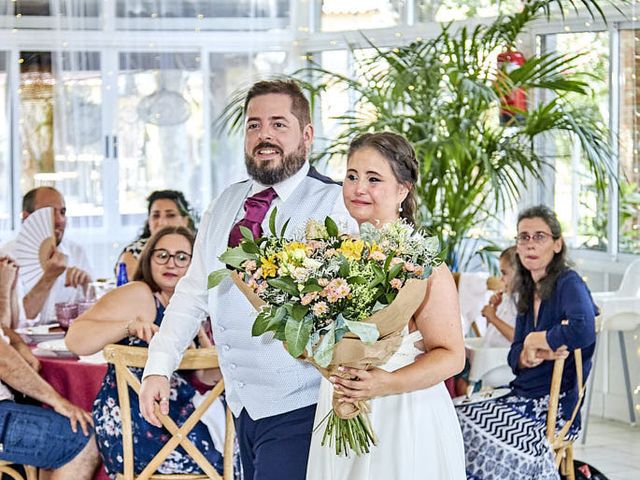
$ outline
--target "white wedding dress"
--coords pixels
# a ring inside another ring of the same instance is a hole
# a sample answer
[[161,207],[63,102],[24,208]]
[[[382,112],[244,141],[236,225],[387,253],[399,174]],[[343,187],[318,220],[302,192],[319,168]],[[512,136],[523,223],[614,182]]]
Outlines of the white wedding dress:
[[[370,453],[359,456],[352,453],[350,457],[337,456],[333,447],[328,445],[322,446],[321,442],[324,430],[324,424],[313,433],[307,470],[307,480],[371,480],[375,479],[406,480],[418,479],[451,480],[462,480],[466,478],[463,440],[457,416],[449,394],[443,382],[427,389],[373,399],[370,403],[370,419],[379,444],[372,447]],[[381,369],[393,371],[411,363],[418,354],[422,353],[413,343],[423,340],[420,331],[405,334],[400,348]],[[321,385],[314,426],[324,419],[332,406],[332,384],[323,378]]]

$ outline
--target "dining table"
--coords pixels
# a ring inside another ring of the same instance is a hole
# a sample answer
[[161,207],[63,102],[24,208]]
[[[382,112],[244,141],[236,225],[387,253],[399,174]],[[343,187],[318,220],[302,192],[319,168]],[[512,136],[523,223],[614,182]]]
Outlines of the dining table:
[[[47,355],[36,350],[34,352],[41,364],[40,375],[61,395],[74,404],[90,412],[107,370],[107,364],[93,361],[84,361],[74,357],[66,358]],[[110,480],[102,464],[95,474],[94,480]]]

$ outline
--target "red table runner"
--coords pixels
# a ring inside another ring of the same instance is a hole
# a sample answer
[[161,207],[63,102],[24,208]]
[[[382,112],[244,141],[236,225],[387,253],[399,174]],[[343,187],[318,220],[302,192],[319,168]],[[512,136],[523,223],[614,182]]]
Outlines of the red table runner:
[[[44,357],[38,357],[42,366],[40,374],[55,390],[72,403],[90,412],[107,370],[107,364],[97,364],[83,363],[75,359]],[[93,480],[110,480],[101,464]]]

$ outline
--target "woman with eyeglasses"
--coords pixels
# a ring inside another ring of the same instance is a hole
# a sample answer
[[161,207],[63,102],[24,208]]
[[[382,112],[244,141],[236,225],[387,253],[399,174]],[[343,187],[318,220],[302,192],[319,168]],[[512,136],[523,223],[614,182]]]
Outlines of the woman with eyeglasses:
[[[75,320],[68,331],[65,341],[69,349],[79,355],[88,355],[99,351],[106,345],[112,343],[142,347],[147,347],[151,338],[158,330],[166,308],[173,294],[177,282],[184,276],[191,261],[194,236],[190,230],[182,226],[162,228],[149,239],[144,249],[133,281],[114,290],[101,297],[95,305]],[[108,473],[114,479],[117,472],[123,472],[122,429],[114,366],[110,364],[108,370],[93,406],[93,416],[98,447]],[[139,474],[171,436],[169,432],[147,423],[139,413],[138,397],[131,394],[131,405],[135,471]],[[198,372],[197,379],[190,379],[177,372],[171,378],[170,416],[179,425],[183,424],[195,408],[192,400],[197,391],[190,381],[211,385],[221,378],[219,369]],[[189,433],[189,438],[222,475],[223,456],[216,450],[206,425],[201,422]],[[199,473],[201,468],[180,448],[174,452],[159,468],[159,473]],[[209,346],[205,335],[199,334],[198,339]],[[138,377],[142,377],[142,369],[131,369]]]
[[126,263],[127,277],[131,279],[136,272],[139,260],[145,245],[151,236],[165,226],[183,226],[195,233],[196,229],[194,219],[191,213],[189,204],[182,192],[175,190],[158,190],[152,192],[147,198],[148,215],[141,233],[138,238],[123,249],[114,268],[117,275],[119,263]]
[[576,365],[573,350],[582,348],[582,375],[585,381],[590,370],[595,346],[595,318],[597,310],[587,286],[578,274],[569,267],[566,250],[559,222],[554,212],[543,204],[527,209],[519,214],[516,239],[517,253],[517,268],[513,288],[516,298],[517,314],[514,338],[508,357],[508,361],[516,377],[510,384],[511,393],[496,400],[459,406],[457,410],[464,437],[467,475],[468,479],[503,478],[536,479],[560,479],[553,452],[546,439],[546,421],[554,362],[557,358],[565,358],[556,427],[559,431],[576,414],[565,438],[576,439],[580,429]]

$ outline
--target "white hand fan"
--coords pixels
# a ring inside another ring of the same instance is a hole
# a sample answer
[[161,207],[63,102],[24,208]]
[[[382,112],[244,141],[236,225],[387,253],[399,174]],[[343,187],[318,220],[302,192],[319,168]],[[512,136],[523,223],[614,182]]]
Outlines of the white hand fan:
[[27,290],[31,290],[41,277],[43,273],[43,267],[49,256],[52,248],[56,248],[56,240],[54,232],[54,210],[50,207],[44,207],[35,211],[28,216],[23,223],[16,239],[16,261],[20,268],[20,276]]

